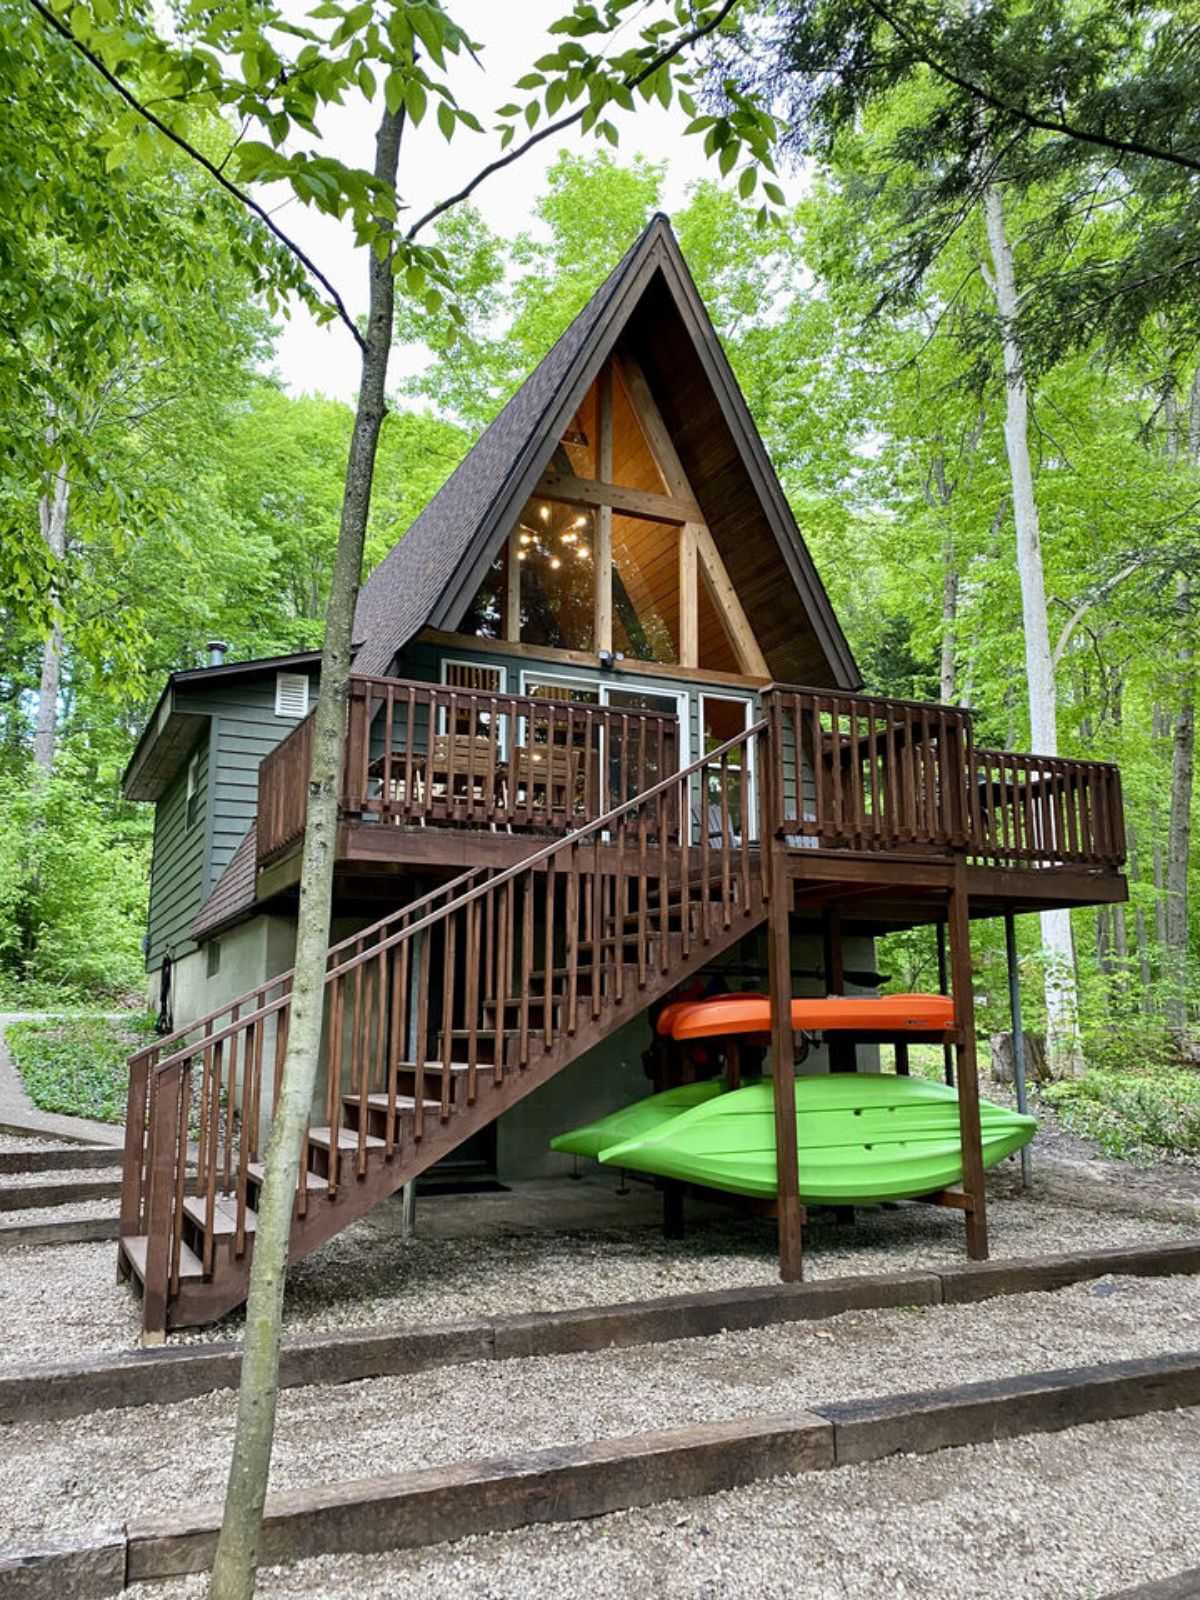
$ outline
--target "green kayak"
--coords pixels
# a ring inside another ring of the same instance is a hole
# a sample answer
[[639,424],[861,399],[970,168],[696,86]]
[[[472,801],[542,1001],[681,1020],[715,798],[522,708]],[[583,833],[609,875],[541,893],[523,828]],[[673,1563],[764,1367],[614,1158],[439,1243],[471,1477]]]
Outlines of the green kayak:
[[[849,1204],[915,1198],[953,1185],[962,1179],[957,1093],[939,1082],[886,1074],[842,1074],[797,1077],[796,1088],[800,1197],[808,1203]],[[597,1149],[599,1161],[751,1197],[770,1198],[777,1193],[772,1082],[765,1078],[732,1092],[712,1094],[690,1108],[654,1118],[655,1125]],[[1027,1144],[1037,1130],[1035,1120],[982,1100],[980,1104],[984,1166],[989,1168]]]
[[722,1093],[723,1081],[715,1079],[681,1086],[649,1097],[552,1139],[551,1148],[559,1152],[595,1158],[607,1147],[651,1134],[681,1114]]

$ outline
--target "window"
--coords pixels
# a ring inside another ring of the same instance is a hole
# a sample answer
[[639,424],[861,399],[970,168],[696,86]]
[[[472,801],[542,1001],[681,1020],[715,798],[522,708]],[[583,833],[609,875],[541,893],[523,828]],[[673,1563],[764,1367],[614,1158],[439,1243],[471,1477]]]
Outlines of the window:
[[520,568],[520,638],[522,643],[591,653],[594,645],[595,579],[593,552],[595,529],[595,512],[541,499],[530,502],[518,523],[515,547]]
[[207,945],[206,960],[206,977],[212,978],[219,974],[221,962],[221,950],[220,941],[214,940]]
[[281,717],[303,719],[309,712],[309,679],[307,674],[280,672],[276,674],[275,701],[275,714]]
[[188,764],[186,785],[185,818],[186,829],[190,830],[196,823],[200,810],[199,772],[200,766],[200,752],[196,751],[192,756]]
[[[443,683],[447,688],[480,698],[456,703],[453,733],[478,738],[495,738],[501,751],[506,743],[507,716],[503,707],[496,706],[496,715],[484,697],[504,694],[506,690],[506,673],[503,668],[463,661],[443,660],[441,669]],[[437,731],[442,734],[451,731],[448,727],[449,708],[445,707],[439,713]]]

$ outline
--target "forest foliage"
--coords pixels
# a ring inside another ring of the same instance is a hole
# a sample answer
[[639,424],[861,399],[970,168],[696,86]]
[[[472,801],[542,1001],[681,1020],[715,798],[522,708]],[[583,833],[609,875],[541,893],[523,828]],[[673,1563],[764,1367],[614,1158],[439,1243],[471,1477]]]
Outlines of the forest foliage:
[[[0,238],[0,367],[7,437],[0,461],[0,985],[49,984],[92,996],[138,985],[150,820],[118,797],[118,775],[169,669],[199,664],[205,639],[223,637],[241,658],[319,643],[352,415],[338,400],[287,393],[269,374],[275,323],[244,220],[180,159],[148,148],[136,162],[106,160],[104,98],[70,53],[45,36],[41,61],[20,57],[0,29],[0,73],[29,90],[0,135],[0,192],[17,224]],[[1004,420],[1005,390],[966,100],[909,50],[871,63],[883,88],[838,104],[806,106],[808,176],[799,205],[770,214],[720,181],[695,183],[671,219],[871,690],[970,704],[983,741],[1027,749],[1029,732]],[[1194,870],[1186,844],[1195,798],[1179,754],[1194,724],[1196,528],[1200,491],[1200,360],[1193,279],[1174,274],[1136,300],[1114,293],[1174,226],[1173,264],[1196,245],[1194,173],[1149,180],[1110,151],[1068,149],[1053,133],[1006,126],[1005,204],[1030,332],[1030,423],[1062,753],[1120,761],[1131,833],[1130,907],[1073,915],[1076,961],[1090,1058],[1113,1067],[1126,1055],[1173,1060],[1198,996]],[[470,205],[447,214],[432,235],[460,315],[449,322],[436,296],[410,296],[398,306],[398,341],[408,348],[380,447],[366,569],[380,559],[661,204],[667,173],[649,161],[562,153],[519,234],[498,235]],[[984,1027],[1005,1025],[1001,936],[985,924],[977,941]],[[39,690],[55,629],[62,638],[52,765],[34,763]],[[904,988],[931,982],[932,946],[916,934],[888,941],[882,966]],[[1090,62],[1136,48],[1146,76],[1162,40],[1103,30],[1091,12]],[[944,41],[962,71],[995,66],[996,30]],[[59,476],[71,485],[63,549],[49,549],[43,522]],[[841,27],[865,9],[849,4],[775,9]],[[1069,106],[1089,82],[1079,46],[1059,98]],[[1022,965],[1036,977],[1040,943],[1034,925],[1022,929]],[[1183,878],[1171,867],[1184,830]]]

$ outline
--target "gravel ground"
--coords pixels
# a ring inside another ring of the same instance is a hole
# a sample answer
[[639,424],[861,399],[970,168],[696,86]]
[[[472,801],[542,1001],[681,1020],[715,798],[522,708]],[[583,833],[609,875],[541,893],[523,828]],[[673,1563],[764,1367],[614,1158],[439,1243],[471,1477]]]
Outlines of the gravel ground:
[[[722,1212],[690,1227],[683,1241],[663,1240],[654,1197],[636,1191],[628,1199],[641,1226],[552,1232],[547,1221],[540,1230],[439,1237],[438,1218],[452,1212],[467,1222],[474,1213],[460,1202],[425,1202],[419,1234],[406,1242],[398,1232],[398,1203],[379,1208],[293,1268],[288,1284],[285,1327],[292,1334],[385,1324],[418,1326],[506,1312],[555,1309],[776,1281],[774,1226]],[[115,1283],[113,1243],[0,1252],[0,1302],[7,1308],[0,1365],[25,1363],[45,1354],[47,1328],[53,1326],[55,1354],[60,1357],[130,1349],[137,1339],[140,1306],[127,1286]],[[959,1263],[964,1259],[961,1220],[955,1212],[912,1206],[864,1213],[854,1226],[827,1224],[806,1230],[807,1272],[813,1278]],[[1017,1192],[995,1195],[989,1207],[993,1256],[1006,1257],[1193,1238],[1196,1229],[1109,1210],[1061,1204],[1035,1192],[1023,1197]],[[194,1343],[241,1337],[242,1319],[240,1312],[211,1327],[180,1332],[172,1343]],[[4,1214],[7,1221],[61,1219],[61,1207]],[[89,1208],[97,1215],[112,1214],[113,1201],[100,1201]]]
[[[261,1600],[466,1600],[552,1600],[583,1591],[595,1600],[654,1595],[655,1600],[969,1600],[1001,1593],[1016,1600],[1092,1600],[1199,1565],[1200,1413],[1193,1409],[1008,1441],[775,1480],[737,1491],[612,1515],[585,1522],[517,1530],[409,1552],[371,1556],[336,1555],[259,1573]],[[131,1600],[201,1600],[204,1578],[130,1589]],[[1120,1461],[1119,1515],[1115,1515],[1113,1462]]]
[[[1200,1278],[1119,1279],[971,1305],[851,1312],[828,1321],[590,1354],[458,1366],[414,1375],[287,1391],[280,1397],[271,1482],[278,1488],[337,1481],[534,1447],[635,1433],[645,1429],[803,1409],[822,1400],[849,1399],[1098,1361],[1200,1349]],[[119,1524],[125,1517],[221,1498],[237,1397],[224,1392],[165,1407],[149,1407],[6,1429],[0,1472],[0,1537],[27,1537],[55,1530]]]

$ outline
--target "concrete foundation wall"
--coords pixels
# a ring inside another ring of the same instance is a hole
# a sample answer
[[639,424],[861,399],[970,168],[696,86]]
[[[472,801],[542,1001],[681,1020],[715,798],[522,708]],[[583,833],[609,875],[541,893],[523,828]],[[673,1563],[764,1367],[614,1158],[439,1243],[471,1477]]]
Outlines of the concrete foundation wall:
[[[216,1009],[292,966],[295,943],[295,920],[279,916],[257,916],[176,961],[171,972],[174,1026],[182,1027]],[[147,974],[147,993],[151,1008],[158,1009],[161,983],[161,967],[155,967]],[[219,949],[218,971],[209,977],[209,950],[215,942]]]

